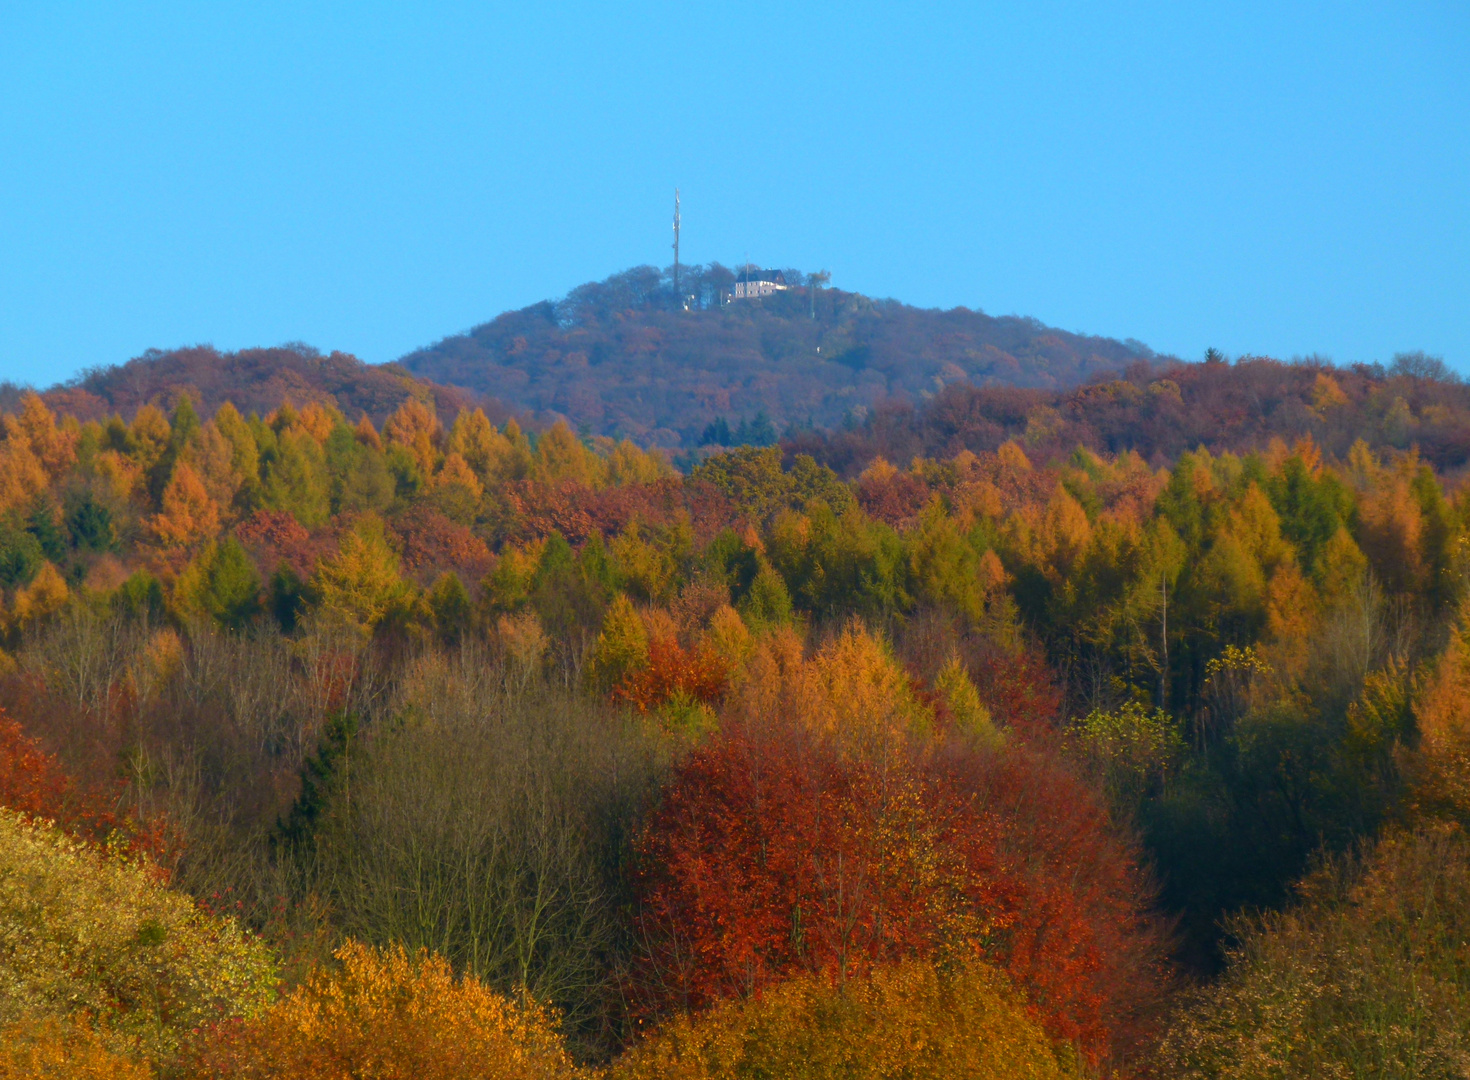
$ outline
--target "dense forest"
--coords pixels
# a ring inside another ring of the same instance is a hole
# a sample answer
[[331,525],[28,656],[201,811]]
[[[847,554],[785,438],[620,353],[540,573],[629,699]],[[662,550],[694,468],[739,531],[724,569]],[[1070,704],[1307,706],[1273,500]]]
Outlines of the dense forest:
[[734,272],[715,264],[683,268],[677,292],[670,270],[640,267],[573,290],[563,299],[517,310],[401,358],[400,365],[419,376],[481,392],[533,413],[564,417],[594,433],[672,448],[711,442],[709,426],[723,421],[732,428],[763,415],[781,433],[794,426],[832,427],[851,417],[860,420],[878,403],[892,398],[921,402],[951,384],[966,382],[1063,389],[1154,355],[1141,344],[1067,333],[1018,316],[997,318],[963,308],[937,312],[824,287],[822,276],[784,271],[791,289],[762,299],[730,301]]
[[0,949],[0,1075],[98,1077],[1270,1077],[1463,1075],[1470,1048],[1470,840],[1470,501],[1458,484],[1466,390],[1421,356],[1382,370],[1253,362],[1140,369],[1072,391],[957,388],[822,437],[713,453],[682,474],[660,452],[553,424],[538,430],[408,393],[386,416],[317,396],[246,410],[182,393],[107,415],[67,413],[28,393],[0,421]]
[[[442,386],[412,375],[397,365],[369,365],[341,351],[325,355],[308,345],[292,344],[279,347],[222,352],[208,345],[168,350],[150,350],[125,364],[95,368],[44,392],[48,407],[83,420],[105,419],[117,412],[130,417],[139,407],[188,395],[197,406],[211,412],[228,401],[241,410],[266,413],[286,399],[300,406],[313,402],[368,415],[379,423],[411,396],[440,412],[452,415],[466,407],[481,407],[500,423],[512,414],[506,406],[461,387]],[[24,388],[0,383],[0,403],[15,408]]]

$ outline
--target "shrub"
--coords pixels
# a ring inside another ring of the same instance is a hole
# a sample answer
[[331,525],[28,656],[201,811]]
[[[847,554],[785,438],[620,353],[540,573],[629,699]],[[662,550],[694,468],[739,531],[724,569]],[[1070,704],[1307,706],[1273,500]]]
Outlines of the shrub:
[[579,1076],[556,1031],[556,1015],[534,1004],[518,1004],[468,976],[457,980],[447,960],[424,953],[411,957],[398,945],[379,951],[350,941],[336,952],[337,967],[318,969],[307,982],[258,1018],[218,1028],[185,1073],[200,1080],[274,1080],[285,1076],[297,1080],[457,1080],[471,1076],[481,1080],[549,1080]]
[[70,837],[45,822],[31,822],[13,811],[0,810],[0,1023],[14,1023],[26,1017],[66,1017],[85,1010],[100,1029],[133,1039],[150,1055],[167,1056],[190,1030],[221,1018],[257,1013],[270,1000],[275,967],[267,948],[245,935],[233,920],[203,915],[189,897],[164,887],[146,863],[117,855]]
[[769,988],[760,997],[725,1003],[698,1017],[677,1019],[613,1067],[612,1080],[755,1080],[778,1076],[786,1080],[886,1080],[895,1076],[911,1080],[1074,1077],[1082,1075],[1069,1051],[1054,1048],[1003,975],[983,963],[970,963],[945,972],[925,963],[911,962],[875,970],[870,977],[838,984],[821,975],[806,975]]

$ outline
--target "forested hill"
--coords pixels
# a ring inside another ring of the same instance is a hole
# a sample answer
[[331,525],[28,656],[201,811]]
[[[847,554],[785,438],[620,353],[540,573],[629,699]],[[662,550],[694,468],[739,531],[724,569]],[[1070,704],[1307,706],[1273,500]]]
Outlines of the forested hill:
[[[537,413],[558,413],[594,431],[667,447],[695,446],[720,419],[733,429],[764,414],[778,431],[797,424],[832,428],[890,398],[922,402],[954,382],[1054,389],[1071,387],[1153,355],[1143,344],[1068,333],[1026,318],[990,316],[964,307],[941,312],[819,287],[798,271],[785,271],[791,290],[762,299],[727,302],[735,275],[717,264],[684,269],[677,295],[669,272],[644,266],[575,289],[563,299],[516,310],[400,359],[404,369],[437,382],[468,387]],[[693,297],[688,311],[676,298]]]
[[1437,358],[1405,352],[1388,365],[1362,364],[1340,367],[1316,360],[1288,362],[1246,356],[1234,362],[1134,364],[1121,377],[1063,390],[953,384],[919,407],[894,402],[877,409],[861,424],[827,432],[803,431],[785,439],[787,455],[806,452],[845,475],[855,476],[877,456],[904,466],[916,458],[947,458],[963,451],[987,453],[1014,439],[1039,461],[1062,460],[1080,446],[1109,456],[1132,450],[1156,466],[1202,446],[1215,453],[1267,451],[1275,440],[1291,446],[1308,436],[1328,457],[1345,461],[1359,439],[1376,452],[1413,450],[1440,473],[1458,473],[1470,465],[1470,387]]
[[83,420],[102,419],[117,412],[129,417],[145,404],[161,404],[170,408],[184,393],[208,416],[227,400],[243,412],[268,413],[286,399],[300,407],[313,402],[340,409],[356,418],[365,413],[379,423],[411,397],[432,405],[443,415],[452,416],[465,407],[483,406],[492,419],[502,420],[510,414],[505,407],[470,390],[439,385],[415,377],[396,365],[369,365],[348,354],[335,351],[327,356],[306,345],[293,345],[222,352],[208,345],[164,351],[153,349],[124,364],[90,370],[71,382],[53,387],[43,395],[51,408]]

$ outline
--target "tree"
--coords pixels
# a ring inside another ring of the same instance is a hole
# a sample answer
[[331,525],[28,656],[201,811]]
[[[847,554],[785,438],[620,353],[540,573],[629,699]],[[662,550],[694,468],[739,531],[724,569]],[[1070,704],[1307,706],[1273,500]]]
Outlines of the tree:
[[1366,1076],[1402,1078],[1455,1075],[1463,1053],[1470,982],[1458,953],[1470,927],[1470,850],[1459,828],[1442,826],[1416,832],[1391,834],[1352,857],[1325,861],[1299,885],[1300,903],[1286,910],[1233,918],[1229,928],[1238,944],[1229,950],[1223,978],[1196,993],[1163,1043],[1159,1066],[1163,1074],[1183,1078]]
[[202,607],[223,625],[235,629],[243,627],[260,608],[261,583],[256,567],[237,539],[231,535],[216,545],[208,562],[203,582]]
[[210,497],[197,473],[187,464],[181,462],[175,466],[162,496],[162,510],[152,519],[152,530],[163,544],[176,547],[185,547],[213,537],[219,529],[219,508]]
[[300,1080],[337,1080],[344,1077],[414,1077],[420,1080],[457,1080],[468,1075],[493,1080],[569,1080],[584,1075],[573,1064],[557,1032],[555,1014],[530,1002],[518,1004],[469,977],[457,978],[447,960],[423,952],[410,956],[400,945],[377,951],[349,941],[336,952],[336,969],[323,968],[260,1017],[216,1030],[185,1075],[211,1080],[270,1080],[287,1076]]
[[1030,1015],[1025,1001],[993,967],[973,961],[942,969],[917,961],[879,968],[866,978],[835,982],[822,975],[802,975],[770,987],[760,997],[726,1002],[699,1016],[676,1018],[612,1066],[611,1080],[753,1080],[769,1077],[799,1077],[805,1080],[885,1080],[899,1076],[912,1080],[1072,1077],[1084,1075],[1069,1048],[1054,1046]]
[[426,480],[434,474],[439,455],[438,443],[442,434],[438,418],[429,407],[415,398],[408,398],[386,421],[383,428],[383,440],[390,446],[401,447],[410,455],[422,479]]
[[174,1054],[194,1029],[235,1016],[252,1016],[270,1001],[276,971],[270,952],[230,919],[204,915],[187,896],[165,888],[149,865],[78,842],[43,822],[29,822],[13,811],[0,810],[0,872],[10,884],[0,904],[0,927],[7,942],[7,991],[0,1003],[0,1024],[48,1016],[62,1019],[85,1012],[99,1028],[138,1040],[143,1052],[160,1057]]
[[277,436],[275,450],[267,459],[260,503],[269,508],[289,512],[304,526],[310,528],[325,522],[330,510],[330,487],[325,458],[321,445],[305,430],[288,428]]
[[382,521],[374,515],[365,515],[343,534],[336,556],[319,561],[313,580],[321,610],[367,634],[406,596],[406,587],[399,574],[399,558],[388,542]]

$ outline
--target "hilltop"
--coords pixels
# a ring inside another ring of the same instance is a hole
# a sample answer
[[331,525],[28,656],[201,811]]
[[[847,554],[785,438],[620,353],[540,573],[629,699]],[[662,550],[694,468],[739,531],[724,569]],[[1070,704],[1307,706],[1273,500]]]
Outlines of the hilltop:
[[[304,344],[223,352],[206,345],[164,351],[152,349],[124,364],[91,369],[75,379],[48,389],[43,396],[51,408],[83,420],[100,419],[117,412],[130,417],[142,405],[152,403],[170,406],[184,393],[208,416],[228,399],[243,412],[268,412],[287,399],[299,407],[312,402],[333,406],[355,417],[366,414],[378,424],[410,397],[434,406],[438,413],[451,417],[464,407],[483,406],[492,418],[505,419],[510,410],[468,389],[440,385],[414,375],[395,365],[371,365],[338,350],[326,355]],[[13,386],[7,396],[17,396]]]
[[1154,356],[1142,343],[1073,334],[1016,316],[995,317],[963,307],[944,312],[822,287],[798,271],[785,271],[791,289],[759,300],[728,300],[735,274],[716,264],[684,269],[679,293],[692,299],[687,310],[677,297],[670,273],[646,265],[573,290],[564,298],[519,309],[401,358],[400,366],[418,376],[492,395],[518,408],[565,417],[593,432],[671,448],[726,441],[720,421],[731,429],[763,418],[777,431],[804,426],[827,428],[863,418],[878,404],[891,398],[921,403],[955,382],[1061,390]]

